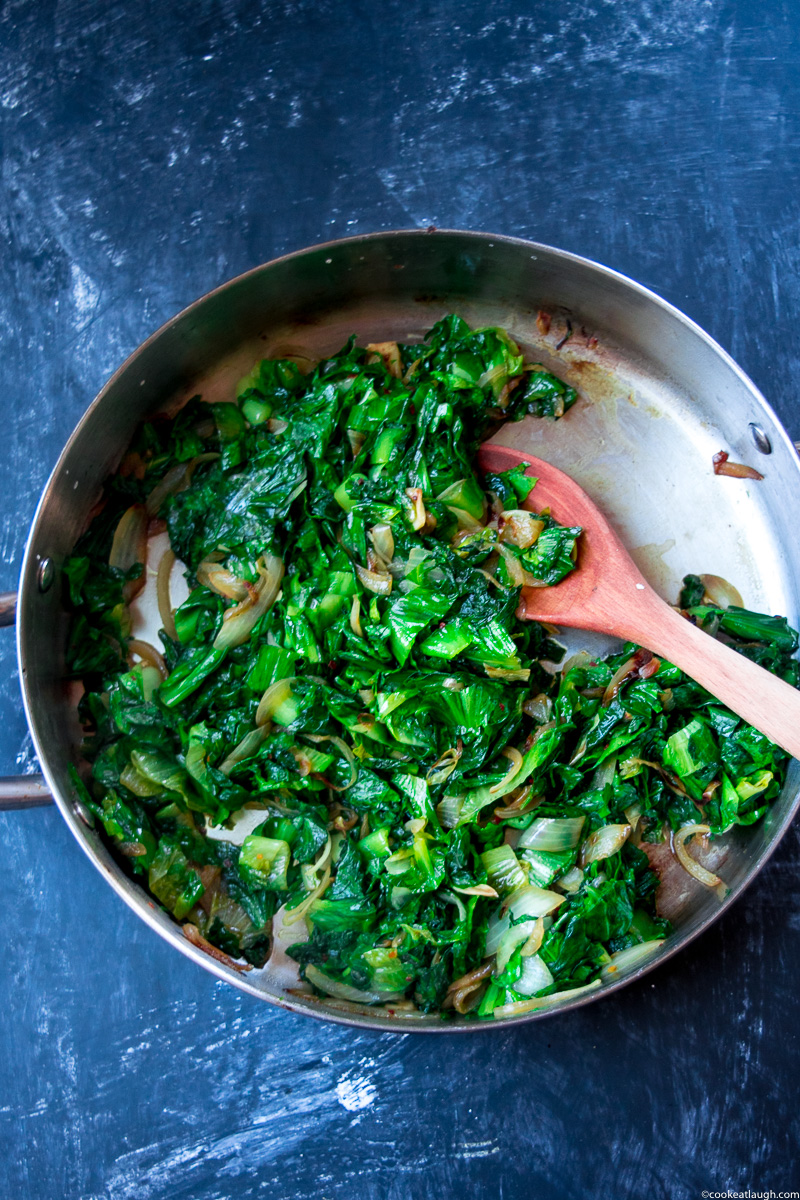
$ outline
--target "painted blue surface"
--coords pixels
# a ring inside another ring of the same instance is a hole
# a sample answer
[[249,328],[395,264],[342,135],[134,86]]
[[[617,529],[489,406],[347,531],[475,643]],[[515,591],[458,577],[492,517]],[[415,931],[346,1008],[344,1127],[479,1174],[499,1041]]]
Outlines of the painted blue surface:
[[[530,236],[598,259],[639,279],[696,318],[738,359],[800,438],[800,64],[796,4],[700,0],[570,0],[560,5],[353,0],[165,3],[11,0],[0,6],[0,383],[5,423],[0,445],[0,589],[15,586],[26,529],[44,480],[72,426],[114,367],[166,318],[219,282],[279,253],[348,233],[435,224]],[[744,900],[676,961],[601,1005],[527,1028],[453,1040],[362,1034],[281,1013],[227,988],[172,952],[122,905],[78,850],[54,810],[0,816],[3,899],[0,1056],[0,1197],[206,1200],[263,1195],[289,1200],[498,1196],[511,1200],[629,1196],[699,1197],[703,1191],[800,1189],[797,1115],[800,906],[798,834],[793,830]],[[31,769],[10,634],[0,635],[0,772]]]

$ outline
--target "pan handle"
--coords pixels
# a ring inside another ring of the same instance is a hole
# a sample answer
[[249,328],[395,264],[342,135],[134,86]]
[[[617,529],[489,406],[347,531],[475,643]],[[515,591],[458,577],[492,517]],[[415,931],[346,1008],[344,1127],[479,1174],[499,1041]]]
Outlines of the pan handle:
[[0,627],[14,626],[16,618],[17,596],[16,591],[15,592],[0,593]]
[[[42,775],[0,777],[0,810],[17,810],[53,804],[53,798]],[[13,626],[16,618],[17,592],[0,593],[0,627]]]
[[0,777],[0,810],[17,810],[53,804],[53,798],[42,775]]

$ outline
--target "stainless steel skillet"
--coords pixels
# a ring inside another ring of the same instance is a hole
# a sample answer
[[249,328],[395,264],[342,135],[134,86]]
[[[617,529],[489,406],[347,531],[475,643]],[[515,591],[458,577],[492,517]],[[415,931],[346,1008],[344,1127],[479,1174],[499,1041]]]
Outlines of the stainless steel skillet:
[[[723,350],[692,322],[649,291],[613,271],[565,252],[520,240],[476,233],[411,231],[370,235],[310,248],[257,268],[210,293],[157,331],[115,374],[80,421],[46,486],[31,529],[21,575],[18,608],[18,651],[25,709],[45,779],[3,781],[5,806],[42,803],[51,793],[77,840],[117,893],[160,935],[214,974],[263,999],[300,1012],[372,1028],[462,1032],[486,1026],[469,1020],[403,1019],[365,1009],[351,1012],[299,993],[291,971],[277,959],[262,970],[241,975],[188,943],[177,926],[117,865],[71,791],[67,770],[80,736],[63,667],[67,620],[61,604],[61,566],[85,524],[105,478],[116,467],[139,421],[200,391],[207,400],[229,397],[234,383],[262,356],[296,350],[316,359],[338,348],[353,331],[364,341],[417,339],[446,311],[457,311],[473,325],[502,324],[522,343],[529,358],[545,362],[580,389],[581,401],[558,423],[530,419],[501,429],[495,440],[550,460],[573,476],[604,509],[657,591],[674,600],[682,576],[689,571],[719,574],[736,584],[748,606],[799,618],[800,465],[791,443],[765,400]],[[800,766],[794,762],[781,798],[761,825],[729,835],[718,851],[718,868],[732,892],[724,905],[689,879],[676,916],[677,932],[650,965],[662,961],[699,933],[733,901],[766,861],[800,804]],[[719,449],[759,467],[765,477],[761,483],[713,476],[711,457]],[[572,1008],[624,985],[627,975],[595,993],[517,1020]],[[596,635],[569,634],[571,648],[600,649]],[[0,617],[14,608],[8,597]]]

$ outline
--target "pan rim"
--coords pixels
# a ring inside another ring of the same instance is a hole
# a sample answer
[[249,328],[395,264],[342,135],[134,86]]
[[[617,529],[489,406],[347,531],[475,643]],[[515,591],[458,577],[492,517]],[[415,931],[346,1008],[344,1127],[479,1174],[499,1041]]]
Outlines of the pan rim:
[[775,432],[789,451],[799,477],[800,465],[793,443],[768,401],[730,354],[695,321],[658,294],[619,271],[581,255],[549,245],[513,236],[464,229],[392,229],[326,241],[291,251],[249,269],[221,283],[176,313],[138,345],[111,375],[76,424],[46,482],[32,520],[21,567],[17,632],[17,653],[23,705],[33,744],[46,780],[63,818],[88,858],[132,911],[174,948],[218,978],[259,999],[286,1010],[325,1021],[380,1032],[405,1033],[467,1033],[490,1029],[506,1029],[573,1011],[605,997],[652,972],[700,936],[739,899],[767,864],[800,808],[800,790],[770,834],[769,842],[737,888],[694,930],[677,936],[674,945],[664,945],[651,961],[625,977],[562,1003],[503,1021],[452,1021],[433,1015],[427,1020],[348,1015],[322,1006],[325,1002],[296,1000],[258,988],[243,975],[221,964],[185,939],[179,924],[154,907],[147,894],[115,865],[112,872],[90,842],[83,820],[56,782],[35,718],[35,703],[24,662],[24,648],[29,636],[26,597],[35,586],[38,563],[35,547],[40,524],[53,489],[72,446],[114,386],[144,352],[168,332],[214,298],[264,272],[311,255],[348,246],[373,244],[398,238],[412,240],[455,237],[491,246],[496,242],[534,254],[538,252],[596,273],[637,294],[647,304],[655,305],[699,339],[735,375],[770,422],[770,433]]

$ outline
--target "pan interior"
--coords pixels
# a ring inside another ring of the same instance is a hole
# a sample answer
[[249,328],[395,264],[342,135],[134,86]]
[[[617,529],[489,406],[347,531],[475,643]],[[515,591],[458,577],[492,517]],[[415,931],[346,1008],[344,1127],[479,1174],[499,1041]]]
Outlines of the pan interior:
[[[598,275],[598,267],[558,254],[548,263],[546,247],[530,257],[526,243],[476,241],[473,253],[486,255],[492,280],[472,269],[468,277],[479,284],[442,287],[436,295],[421,294],[414,284],[386,287],[384,272],[352,282],[335,297],[317,294],[304,311],[298,297],[286,309],[303,315],[287,321],[276,298],[266,301],[259,271],[243,276],[175,320],[120,371],[79,427],[55,471],[34,526],[25,569],[29,578],[45,553],[60,563],[83,524],[102,478],[119,458],[137,421],[155,411],[174,408],[198,393],[208,401],[232,399],[236,382],[262,357],[300,353],[317,360],[335,351],[354,333],[359,343],[384,340],[419,341],[439,317],[454,310],[472,326],[501,325],[521,343],[528,361],[541,362],[578,389],[579,401],[560,422],[531,418],[504,426],[493,440],[550,461],[575,478],[609,517],[647,579],[666,600],[675,603],[682,577],[689,572],[721,575],[737,587],[747,608],[786,614],[796,624],[798,603],[788,532],[796,526],[797,467],[783,432],[754,389],[719,350],[679,315],[619,277]],[[32,635],[58,602],[28,587],[20,627],[20,653],[27,663],[26,697],[33,734],[51,786],[68,795],[65,770],[76,731],[61,679],[64,623],[54,618],[44,639]],[[297,981],[280,952],[262,970],[239,976],[185,944],[178,927],[121,874],[96,835],[65,801],[60,806],[86,850],[103,865],[117,891],[159,932],[208,968],[253,993],[303,1011],[367,1025],[397,1028],[385,1015],[342,1014],[335,1005],[296,995]],[[734,893],[751,877],[792,815],[798,785],[794,771],[766,823],[730,838],[722,853],[722,874]],[[719,900],[689,878],[674,950],[719,912]],[[711,455],[722,449],[760,468],[767,478],[761,483],[714,476]],[[501,256],[518,255],[521,245],[534,263],[520,284],[519,273],[504,287]],[[561,638],[569,650],[605,651],[612,641],[573,630]],[[748,430],[751,419],[765,427],[776,451],[769,459],[758,455]],[[159,341],[179,345],[185,365],[159,369]],[[304,270],[311,279],[321,267],[324,249],[305,253]],[[468,1028],[432,1019],[412,1022],[415,1028]],[[260,269],[262,277],[285,267],[289,259]],[[55,700],[56,717],[44,715],[47,699]],[[185,367],[194,360],[206,362],[198,372]],[[369,263],[370,238],[361,261]],[[97,451],[88,467],[86,449]]]

